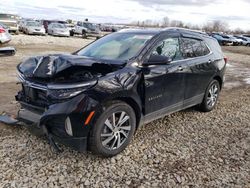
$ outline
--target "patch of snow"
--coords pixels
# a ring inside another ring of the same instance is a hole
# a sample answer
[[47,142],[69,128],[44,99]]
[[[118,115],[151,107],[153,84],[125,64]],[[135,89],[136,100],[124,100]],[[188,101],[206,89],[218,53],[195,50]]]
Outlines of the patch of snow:
[[245,84],[250,84],[250,78],[247,78],[243,80],[247,83]]

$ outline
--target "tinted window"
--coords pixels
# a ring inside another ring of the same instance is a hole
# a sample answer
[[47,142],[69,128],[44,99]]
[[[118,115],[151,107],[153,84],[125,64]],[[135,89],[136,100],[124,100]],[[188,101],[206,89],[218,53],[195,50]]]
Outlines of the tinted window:
[[184,58],[191,58],[203,56],[209,54],[210,52],[207,46],[204,41],[199,40],[195,39],[187,38],[182,38],[181,47],[182,54]]
[[152,55],[161,55],[169,57],[174,61],[174,60],[178,60],[182,59],[182,56],[180,51],[179,40],[178,38],[167,38],[157,43],[157,44],[153,50],[151,54]]

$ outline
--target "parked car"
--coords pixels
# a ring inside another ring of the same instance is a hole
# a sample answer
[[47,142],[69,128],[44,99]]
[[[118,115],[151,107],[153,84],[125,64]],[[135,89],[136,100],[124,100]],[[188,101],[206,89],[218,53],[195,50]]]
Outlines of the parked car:
[[50,25],[52,23],[67,24],[69,24],[65,21],[55,20],[41,20],[41,22],[45,29],[45,32],[48,33],[48,25]]
[[95,153],[107,157],[113,156],[124,150],[131,140],[139,126],[174,112],[194,106],[198,106],[201,111],[208,112],[215,108],[224,80],[224,74],[227,61],[224,57],[217,41],[213,38],[203,33],[183,29],[172,28],[160,30],[124,30],[105,36],[74,53],[70,55],[64,54],[47,55],[32,57],[17,66],[19,77],[22,84],[22,90],[17,94],[16,99],[22,105],[17,118],[31,125],[29,129],[39,133],[47,135],[52,146],[58,149],[56,142],[64,143],[79,151],[90,150]]
[[243,40],[235,37],[232,35],[227,35],[230,39],[231,40],[232,40],[234,46],[243,45]]
[[8,42],[11,41],[11,36],[8,31],[8,27],[3,24],[0,23],[0,45]]
[[64,24],[56,23],[52,23],[48,25],[48,34],[55,36],[63,36],[68,37],[70,36],[70,32],[68,27]]
[[229,37],[222,36],[222,35],[217,33],[214,33],[210,35],[217,40],[220,45],[233,45],[233,41],[229,39]]
[[32,34],[41,35],[45,35],[45,29],[41,23],[36,21],[27,21],[23,26],[23,32],[26,34]]
[[16,51],[16,49],[12,47],[0,47],[0,57],[5,56],[11,56],[15,55]]
[[83,35],[81,36],[84,38],[91,37],[95,37],[99,38],[101,36],[100,29],[94,24],[86,21],[82,22],[83,21],[78,21],[75,27],[74,35],[75,34]]
[[250,38],[242,36],[239,36],[235,35],[235,37],[242,40],[243,45],[248,46],[250,46]]
[[26,22],[26,20],[20,20],[18,23],[19,27],[18,28],[20,32],[23,32],[23,28]]
[[8,26],[9,30],[9,32],[15,32],[13,33],[17,34],[19,33],[18,28],[18,23],[19,17],[17,15],[11,14],[0,14],[0,23],[4,24],[4,25]]

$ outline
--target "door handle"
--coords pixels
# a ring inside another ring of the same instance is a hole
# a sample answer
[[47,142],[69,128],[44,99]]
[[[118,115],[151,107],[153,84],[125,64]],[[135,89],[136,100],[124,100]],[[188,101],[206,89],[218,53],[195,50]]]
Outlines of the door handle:
[[210,60],[208,60],[207,64],[208,62],[208,64],[212,63],[212,62],[211,58]]
[[183,71],[183,67],[181,66],[180,66],[176,69],[179,71]]

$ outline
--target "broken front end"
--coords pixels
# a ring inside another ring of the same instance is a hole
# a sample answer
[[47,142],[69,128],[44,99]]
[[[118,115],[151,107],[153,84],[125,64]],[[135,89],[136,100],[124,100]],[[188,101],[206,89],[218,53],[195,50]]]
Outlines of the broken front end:
[[21,109],[19,110],[17,119],[22,122],[25,122],[31,132],[41,135],[42,134],[47,136],[52,146],[57,150],[59,150],[55,141],[62,143],[69,146],[78,151],[86,151],[89,132],[94,120],[98,113],[101,113],[99,102],[95,100],[95,96],[92,97],[91,92],[86,95],[85,91],[95,86],[98,82],[98,78],[107,73],[107,71],[111,71],[110,66],[106,65],[105,69],[102,65],[92,60],[88,60],[71,55],[57,55],[53,56],[48,56],[31,58],[17,66],[18,71],[18,75],[22,88],[16,96],[16,100],[21,104]]

